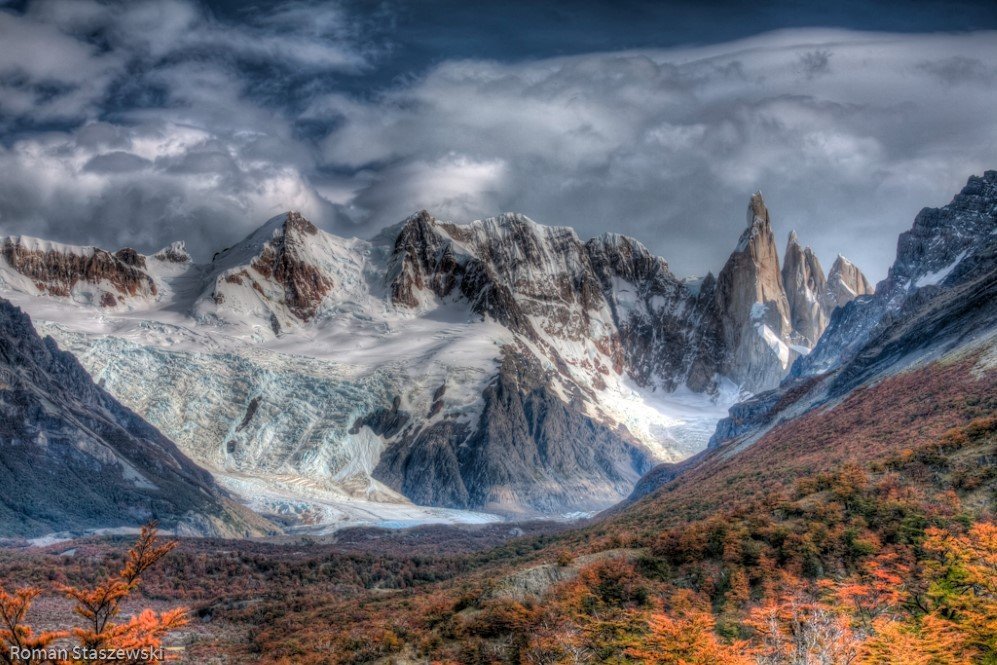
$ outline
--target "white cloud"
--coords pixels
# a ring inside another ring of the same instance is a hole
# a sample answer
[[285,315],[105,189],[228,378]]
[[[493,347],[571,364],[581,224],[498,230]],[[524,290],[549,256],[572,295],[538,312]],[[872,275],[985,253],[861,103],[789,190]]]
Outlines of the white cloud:
[[[364,72],[376,51],[337,6],[289,2],[270,15],[250,15],[243,24],[224,23],[184,0],[114,4],[47,0],[32,3],[23,15],[0,9],[0,128],[18,126],[0,145],[0,232],[28,232],[61,240],[152,249],[183,237],[203,256],[243,235],[276,211],[295,207],[336,231],[368,235],[422,207],[459,221],[509,211],[522,211],[543,223],[575,226],[584,237],[610,230],[632,234],[670,261],[680,274],[718,269],[739,236],[748,195],[762,188],[781,234],[794,227],[827,261],[840,251],[879,278],[892,258],[897,237],[922,205],[944,205],[971,174],[993,167],[997,148],[996,34],[894,35],[818,30],[785,31],[710,47],[585,55],[525,62],[448,61],[377,94],[356,97],[315,83],[323,74]],[[299,130],[304,120],[330,129],[316,138]],[[301,96],[292,104],[279,98],[289,90]],[[60,123],[62,131],[24,131]],[[285,76],[302,83],[288,89]]]
[[191,249],[203,257],[250,231],[265,218],[290,208],[312,211],[321,218],[330,216],[329,205],[315,193],[297,164],[255,160],[245,156],[256,138],[252,136],[217,136],[202,130],[167,124],[134,126],[125,132],[107,132],[97,140],[92,137],[106,128],[93,124],[76,134],[51,132],[15,143],[11,149],[0,149],[0,227],[9,232],[25,232],[47,237],[114,247],[130,245],[149,252],[181,237],[191,242]]
[[[917,37],[800,29],[705,48],[589,55],[515,64],[465,61],[442,64],[417,82],[364,104],[336,95],[314,102],[311,114],[341,118],[341,125],[322,144],[327,163],[356,169],[368,164],[379,172],[355,194],[376,226],[395,222],[407,196],[436,211],[452,207],[454,181],[426,179],[424,166],[453,153],[472,163],[492,162],[504,165],[500,189],[492,178],[463,182],[465,216],[483,216],[508,208],[522,211],[545,223],[575,225],[583,235],[618,229],[644,240],[684,273],[718,268],[738,236],[747,198],[757,187],[764,190],[781,233],[793,227],[828,260],[841,251],[880,278],[893,255],[897,234],[908,227],[920,206],[945,204],[971,174],[995,166],[997,89],[982,82],[994,75],[997,50],[995,33]],[[959,85],[957,104],[951,97],[953,85]]]

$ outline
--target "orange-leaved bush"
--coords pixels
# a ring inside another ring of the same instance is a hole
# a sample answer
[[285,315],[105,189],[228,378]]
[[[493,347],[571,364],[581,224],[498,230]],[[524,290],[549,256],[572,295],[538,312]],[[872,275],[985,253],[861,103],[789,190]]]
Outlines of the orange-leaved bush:
[[[59,643],[69,655],[78,650],[85,654],[122,650],[132,654],[145,653],[124,661],[115,654],[105,660],[89,658],[82,662],[93,663],[133,663],[152,662],[152,651],[162,646],[163,638],[170,632],[187,623],[185,607],[159,613],[146,609],[123,621],[118,621],[122,608],[122,602],[140,586],[142,574],[176,547],[176,542],[159,543],[155,522],[143,527],[136,543],[128,552],[126,564],[117,574],[107,578],[91,589],[59,584],[58,590],[74,601],[74,613],[82,619],[82,624],[67,631],[35,632],[26,622],[26,616],[34,599],[41,593],[40,589],[32,587],[16,590],[12,595],[0,587],[0,663],[11,665],[31,665],[38,663],[68,664],[75,661],[56,658],[46,658],[44,652],[58,653],[54,647]],[[42,657],[21,658],[16,655],[30,649]],[[67,638],[76,642],[69,646],[60,642]]]

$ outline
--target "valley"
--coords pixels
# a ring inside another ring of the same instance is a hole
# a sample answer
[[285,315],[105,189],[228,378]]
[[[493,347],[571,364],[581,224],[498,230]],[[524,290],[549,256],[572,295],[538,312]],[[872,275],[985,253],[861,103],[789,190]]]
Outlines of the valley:
[[[134,602],[147,608],[184,606],[195,621],[167,642],[183,662],[335,663],[728,663],[787,662],[790,653],[860,663],[934,662],[983,663],[994,658],[994,509],[997,487],[997,171],[970,180],[948,206],[923,210],[899,241],[895,263],[875,291],[833,309],[814,347],[788,367],[776,328],[793,317],[789,297],[737,309],[747,319],[714,332],[727,349],[718,366],[743,353],[745,381],[758,381],[784,367],[778,386],[739,399],[722,418],[717,399],[726,378],[696,392],[695,371],[684,372],[684,385],[662,390],[666,375],[623,370],[647,351],[626,353],[622,331],[595,339],[577,334],[620,319],[618,283],[605,296],[611,320],[576,299],[534,299],[523,309],[493,281],[486,297],[448,297],[453,289],[496,278],[472,263],[443,260],[451,245],[433,250],[440,263],[433,273],[401,263],[402,286],[431,285],[414,306],[424,312],[378,329],[382,334],[411,325],[438,335],[391,358],[385,367],[364,366],[362,347],[344,364],[333,354],[308,356],[275,325],[253,345],[236,335],[206,335],[213,347],[198,346],[199,324],[164,323],[142,310],[83,316],[75,305],[39,299],[41,312],[63,311],[65,319],[39,324],[54,337],[41,339],[24,313],[3,301],[4,402],[14,445],[34,452],[38,468],[96,479],[68,489],[94,495],[86,515],[59,496],[6,491],[6,523],[18,530],[0,546],[0,575],[25,582],[87,585],[124,555],[130,523],[153,516],[182,540]],[[111,394],[130,392],[138,411],[211,430],[213,418],[198,422],[185,412],[241,380],[254,386],[224,418],[223,449],[179,438],[204,471]],[[241,461],[237,453],[254,422],[278,422],[261,440],[279,443],[276,433],[312,412],[312,401],[343,406],[370,399],[339,422],[338,448],[264,447]],[[762,255],[768,220],[753,197],[748,228],[730,267]],[[67,621],[70,604],[47,596],[35,609],[42,628]],[[526,442],[532,471],[559,472],[560,485],[515,483]],[[655,458],[634,434],[644,417],[668,437]],[[606,481],[639,467],[641,479],[613,486],[623,501],[597,498]],[[482,330],[491,331],[488,353],[449,354]],[[167,378],[113,388],[113,376],[149,376],[149,366],[168,368]],[[111,526],[103,534],[46,536],[65,524]],[[450,393],[455,365],[479,382],[466,393]],[[715,294],[734,284],[744,306],[744,283],[724,268]],[[710,346],[692,345],[677,367],[692,368]],[[621,443],[646,455],[619,467]],[[676,282],[683,309],[702,297]],[[94,365],[92,378],[54,338]],[[541,496],[545,499],[528,515],[515,501]],[[461,308],[486,312],[480,320],[455,321]],[[821,274],[802,250],[803,276]],[[572,512],[577,491],[597,501]],[[420,370],[402,382],[387,368]],[[316,465],[316,451],[340,451]],[[749,325],[758,339],[737,337]],[[330,481],[319,470],[341,469]],[[431,367],[442,373],[420,382]]]

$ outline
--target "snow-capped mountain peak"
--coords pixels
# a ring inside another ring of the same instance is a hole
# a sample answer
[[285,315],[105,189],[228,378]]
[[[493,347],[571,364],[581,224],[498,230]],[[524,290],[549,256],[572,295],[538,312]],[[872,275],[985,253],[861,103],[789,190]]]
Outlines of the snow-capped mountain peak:
[[190,263],[192,258],[187,249],[185,241],[176,241],[154,253],[153,257],[160,261],[178,264]]
[[[196,316],[204,318],[213,318],[233,324],[268,327],[274,334],[306,324],[315,318],[345,273],[356,273],[359,269],[355,250],[360,241],[342,239],[320,230],[298,213],[292,211],[272,218],[241,242],[215,255],[212,260],[207,288],[195,305]],[[356,283],[356,274],[344,278],[342,285]]]

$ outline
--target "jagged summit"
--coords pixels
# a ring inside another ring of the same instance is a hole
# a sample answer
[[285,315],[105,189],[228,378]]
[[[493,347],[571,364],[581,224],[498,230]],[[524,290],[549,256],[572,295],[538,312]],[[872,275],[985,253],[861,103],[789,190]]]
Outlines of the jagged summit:
[[182,264],[189,263],[193,260],[187,249],[185,241],[176,241],[156,252],[153,256],[158,260],[176,264]]
[[849,260],[839,253],[828,274],[825,298],[825,306],[829,311],[844,305],[857,297],[874,293],[874,288],[868,281],[864,274]]
[[241,242],[215,255],[212,260],[213,277],[210,289],[200,300],[197,306],[199,316],[232,320],[247,317],[254,320],[263,320],[275,334],[313,319],[325,298],[337,284],[331,274],[335,269],[343,240],[321,231],[298,212],[290,211],[270,219]]
[[736,248],[717,277],[716,304],[725,345],[728,350],[722,372],[750,391],[764,390],[778,384],[795,355],[790,345],[792,329],[789,304],[782,282],[779,259],[769,213],[760,194],[756,192],[749,200],[747,217],[750,225],[743,232]]
[[769,212],[765,204],[761,191],[759,190],[752,195],[749,201],[747,216],[747,224],[749,227],[757,223],[770,224]]
[[782,279],[789,303],[792,328],[804,346],[812,348],[826,327],[830,313],[825,302],[825,294],[827,283],[823,269],[817,257],[809,246],[802,247],[794,230],[789,236],[782,271]]
[[748,227],[742,233],[737,246],[717,278],[716,309],[728,355],[722,372],[750,391],[755,392],[776,387],[794,360],[809,351],[820,337],[827,325],[834,308],[869,290],[864,275],[851,264],[840,264],[830,291],[829,282],[816,255],[809,246],[802,246],[794,229],[788,237],[784,259],[780,264],[769,212],[759,191],[750,198],[747,209]]
[[856,299],[839,309],[814,351],[793,367],[793,375],[810,376],[830,371],[849,361],[872,337],[881,334],[907,310],[920,304],[931,295],[921,291],[963,280],[969,275],[992,265],[997,239],[997,171],[986,171],[983,176],[970,176],[965,187],[943,208],[923,208],[915,218],[911,229],[901,234],[898,240],[896,257],[885,278],[874,289],[848,260],[840,256],[833,267],[828,281],[839,283],[839,293],[846,297],[873,296]]
[[834,262],[832,265],[832,272],[836,269],[840,272],[855,267],[854,263],[846,257],[838,253]]
[[215,253],[212,258],[213,263],[225,263],[233,254],[242,258],[247,252],[256,252],[266,243],[278,235],[283,235],[287,233],[303,233],[309,235],[317,235],[318,229],[297,211],[286,211],[270,218],[250,233],[242,240],[233,245]]
[[[744,450],[769,432],[782,428],[794,415],[834,408],[834,404],[853,391],[911,371],[918,371],[938,360],[953,367],[978,353],[981,361],[969,363],[975,382],[994,364],[981,358],[992,357],[997,316],[997,172],[987,172],[982,178],[974,176],[952,202],[941,208],[925,208],[916,216],[912,228],[900,235],[896,259],[887,276],[874,290],[847,259],[839,255],[829,275],[829,294],[840,288],[850,300],[834,310],[829,325],[811,352],[795,361],[790,374],[776,391],[758,395],[731,408],[730,416],[719,423],[710,447]],[[931,401],[931,411],[945,408],[943,401]],[[905,422],[893,428],[905,432],[909,423]],[[942,393],[948,392],[944,383],[934,387]],[[988,384],[979,384],[984,392]]]

